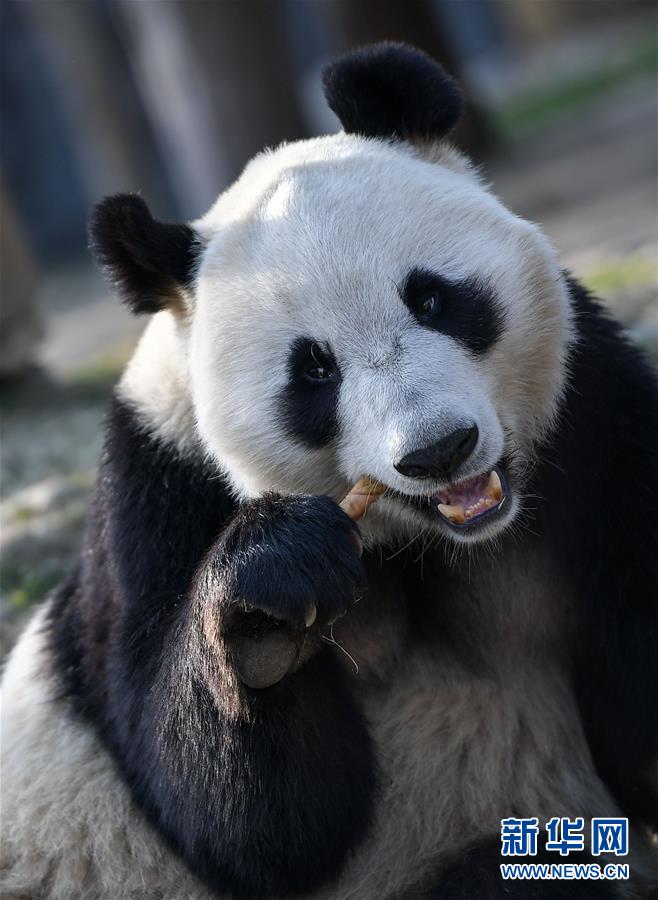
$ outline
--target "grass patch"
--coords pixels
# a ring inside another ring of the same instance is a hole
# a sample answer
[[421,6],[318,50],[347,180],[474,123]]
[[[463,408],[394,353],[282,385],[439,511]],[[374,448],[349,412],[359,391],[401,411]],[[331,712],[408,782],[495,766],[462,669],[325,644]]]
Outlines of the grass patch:
[[19,506],[13,509],[12,514],[13,518],[20,523],[26,523],[35,519],[41,512],[29,506]]
[[630,258],[606,265],[592,271],[583,277],[584,284],[594,292],[602,294],[628,291],[640,288],[658,287],[658,267],[656,263],[644,257],[630,257]]
[[11,608],[18,611],[26,608],[34,603],[43,599],[65,576],[66,568],[55,565],[44,567],[42,571],[30,573],[21,572],[12,566],[2,566],[0,577],[3,592],[7,597]]
[[545,87],[530,89],[504,103],[493,113],[497,125],[503,134],[514,137],[546,123],[565,112],[574,110],[596,98],[639,77],[658,72],[658,37],[653,35],[638,46],[626,58],[609,62],[580,75],[558,80]]
[[122,348],[97,358],[93,363],[83,366],[57,378],[53,378],[43,369],[35,368],[23,377],[14,381],[3,384],[0,390],[0,411],[7,415],[18,413],[36,413],[56,407],[63,409],[101,405],[107,401],[113,388],[119,379],[130,353],[130,349]]

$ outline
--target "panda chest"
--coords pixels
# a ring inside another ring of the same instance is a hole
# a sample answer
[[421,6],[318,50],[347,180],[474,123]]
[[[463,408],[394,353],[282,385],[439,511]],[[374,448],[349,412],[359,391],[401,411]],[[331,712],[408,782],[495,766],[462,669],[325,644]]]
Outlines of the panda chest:
[[[448,619],[442,636],[433,641],[430,624],[422,642],[404,610],[404,597],[391,607],[380,603],[376,611],[364,604],[358,621],[337,623],[335,634],[340,654],[364,712],[376,750],[380,785],[370,832],[343,874],[347,884],[360,886],[361,896],[397,896],[389,891],[400,876],[400,866],[429,879],[437,866],[470,844],[499,833],[501,818],[511,815],[583,814],[602,802],[562,655],[550,649],[565,637],[551,599],[524,582],[510,602],[488,593],[486,600],[493,611],[489,617],[472,598],[460,595],[452,608],[464,617],[460,628],[451,632]],[[583,785],[581,796],[574,794],[574,783]],[[517,608],[528,605],[520,617]]]

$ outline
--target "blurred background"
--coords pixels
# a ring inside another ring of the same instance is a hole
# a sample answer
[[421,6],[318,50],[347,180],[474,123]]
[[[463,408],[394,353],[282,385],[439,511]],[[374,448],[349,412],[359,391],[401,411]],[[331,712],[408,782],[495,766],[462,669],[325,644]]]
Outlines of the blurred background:
[[468,96],[468,114],[454,139],[476,159],[498,195],[518,213],[541,224],[575,274],[604,298],[651,355],[658,361],[657,232],[658,119],[656,81],[658,41],[655,0],[1,0],[1,118],[0,145],[1,302],[0,360],[2,519],[0,586],[1,652],[6,652],[30,607],[56,584],[76,554],[100,444],[100,428],[105,402],[145,322],[129,317],[94,269],[86,249],[85,223],[91,206],[108,192],[140,190],[158,219],[181,220],[200,216],[262,146],[338,129],[322,98],[319,75],[325,60],[363,41],[401,39],[427,50],[460,80]]

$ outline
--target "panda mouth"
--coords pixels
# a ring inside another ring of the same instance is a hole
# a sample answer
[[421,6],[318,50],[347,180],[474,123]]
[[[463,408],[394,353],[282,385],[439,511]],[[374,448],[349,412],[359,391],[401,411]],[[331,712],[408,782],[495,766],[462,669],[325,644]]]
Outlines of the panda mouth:
[[509,496],[509,484],[504,470],[499,466],[495,466],[491,471],[451,485],[429,497],[430,504],[451,527],[459,529],[466,529],[478,526],[499,516],[507,504]]
[[511,494],[508,479],[503,464],[498,464],[489,471],[465,480],[451,484],[439,491],[422,497],[405,497],[404,499],[431,513],[436,514],[452,529],[463,532],[477,529],[499,517],[507,507]]

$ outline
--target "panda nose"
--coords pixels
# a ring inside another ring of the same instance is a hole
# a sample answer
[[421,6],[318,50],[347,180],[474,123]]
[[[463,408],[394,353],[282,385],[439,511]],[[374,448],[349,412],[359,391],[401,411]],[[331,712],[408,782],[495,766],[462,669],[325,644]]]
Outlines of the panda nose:
[[443,438],[435,444],[413,451],[394,464],[394,468],[402,475],[412,478],[440,478],[447,479],[456,471],[460,464],[469,457],[476,445],[479,434],[477,424],[467,428],[460,428]]

